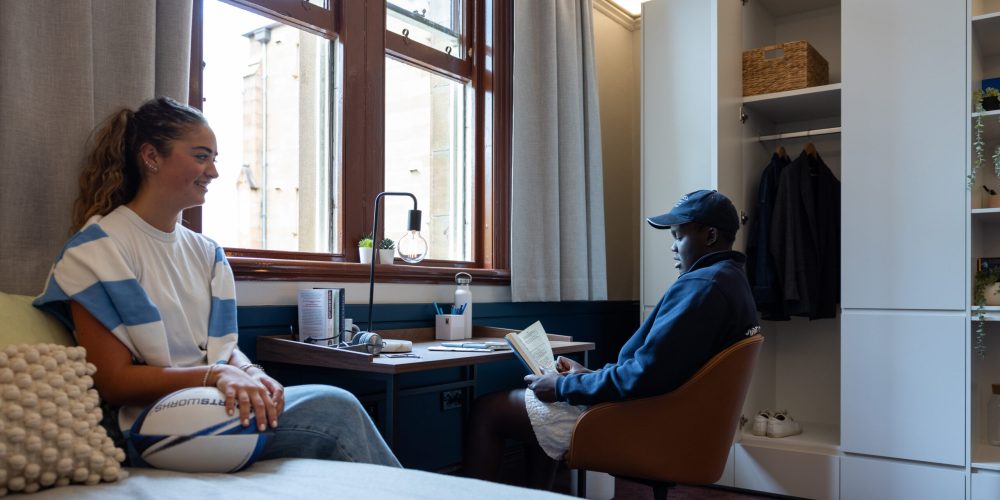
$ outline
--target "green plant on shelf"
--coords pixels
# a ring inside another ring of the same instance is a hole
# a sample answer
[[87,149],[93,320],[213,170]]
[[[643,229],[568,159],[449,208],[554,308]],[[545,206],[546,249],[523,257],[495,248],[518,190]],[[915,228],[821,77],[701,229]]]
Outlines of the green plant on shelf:
[[373,239],[370,235],[366,235],[359,240],[358,245],[359,248],[373,248]]
[[1000,267],[988,268],[977,271],[975,275],[973,291],[973,300],[975,307],[974,313],[976,318],[975,333],[973,348],[977,355],[981,358],[985,358],[986,353],[985,338],[985,325],[987,317],[986,312],[986,291],[992,285],[1000,282]]
[[381,249],[394,249],[395,247],[395,242],[392,240],[387,238],[383,238],[379,243],[378,248]]
[[[976,113],[974,127],[974,141],[973,143],[975,156],[974,157],[972,167],[967,179],[967,187],[970,191],[975,184],[977,174],[984,161],[984,152],[985,144],[983,138],[983,134],[984,126],[982,118],[982,114],[983,109],[980,101],[976,99]],[[1000,168],[996,159],[996,155],[994,155],[994,170]],[[998,147],[998,153],[1000,153],[1000,147]],[[976,92],[982,93],[977,90]]]
[[[976,183],[976,176],[985,161],[985,142],[983,138],[984,128],[983,117],[984,109],[982,103],[983,97],[993,97],[1000,98],[1000,90],[992,87],[988,87],[984,90],[977,89],[973,93],[973,99],[975,110],[975,120],[973,128],[974,136],[973,144],[974,150],[974,157],[972,167],[967,179],[967,187],[970,191]],[[992,160],[994,173],[1000,178],[1000,144],[995,149],[990,159]],[[998,123],[1000,123],[1000,117],[998,117]]]

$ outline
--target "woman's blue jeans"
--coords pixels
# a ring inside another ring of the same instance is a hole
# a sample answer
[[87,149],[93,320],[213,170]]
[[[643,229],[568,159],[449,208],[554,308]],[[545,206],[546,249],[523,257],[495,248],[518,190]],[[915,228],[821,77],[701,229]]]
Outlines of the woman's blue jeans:
[[367,463],[402,467],[385,442],[367,413],[354,395],[344,389],[325,385],[302,385],[285,388],[285,408],[279,417],[278,426],[262,453],[261,460],[289,457],[310,458]]
[[[377,464],[398,467],[402,466],[387,445],[357,398],[346,390],[326,385],[299,385],[285,388],[285,407],[278,420],[278,428],[269,430],[271,435],[258,460],[282,458],[308,458]],[[127,442],[125,448],[130,466],[143,466],[142,462],[131,443]]]

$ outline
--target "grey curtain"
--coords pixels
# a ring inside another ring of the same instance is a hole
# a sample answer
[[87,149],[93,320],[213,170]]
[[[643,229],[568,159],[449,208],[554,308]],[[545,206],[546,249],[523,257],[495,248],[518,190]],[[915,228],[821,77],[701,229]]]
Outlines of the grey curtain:
[[70,214],[77,190],[85,143],[92,129],[109,114],[122,106],[135,107],[153,96],[167,95],[186,103],[188,94],[192,0],[0,0],[0,180],[0,291],[31,295],[41,292],[49,268],[69,234]]
[[514,4],[514,22],[511,253],[511,273],[512,299],[518,301],[607,300],[607,288],[600,125],[593,43],[592,0],[516,0]]

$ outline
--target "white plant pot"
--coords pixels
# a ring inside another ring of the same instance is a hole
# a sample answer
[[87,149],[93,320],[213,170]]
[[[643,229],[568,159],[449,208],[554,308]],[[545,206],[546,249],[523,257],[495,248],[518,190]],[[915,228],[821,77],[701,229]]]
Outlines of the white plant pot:
[[386,264],[394,264],[394,259],[395,249],[379,249],[379,263]]
[[373,248],[363,248],[359,247],[359,262],[363,264],[368,264],[372,262]]

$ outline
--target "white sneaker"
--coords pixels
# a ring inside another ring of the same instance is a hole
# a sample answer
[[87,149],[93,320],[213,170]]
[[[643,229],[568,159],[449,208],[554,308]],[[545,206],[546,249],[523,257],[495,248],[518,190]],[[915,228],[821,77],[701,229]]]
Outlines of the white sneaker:
[[751,430],[752,434],[756,436],[765,436],[767,433],[768,423],[772,416],[771,410],[766,409],[762,410],[753,418]]
[[800,424],[787,415],[787,410],[782,410],[773,414],[768,420],[766,424],[766,436],[773,438],[780,438],[799,434],[802,432]]

